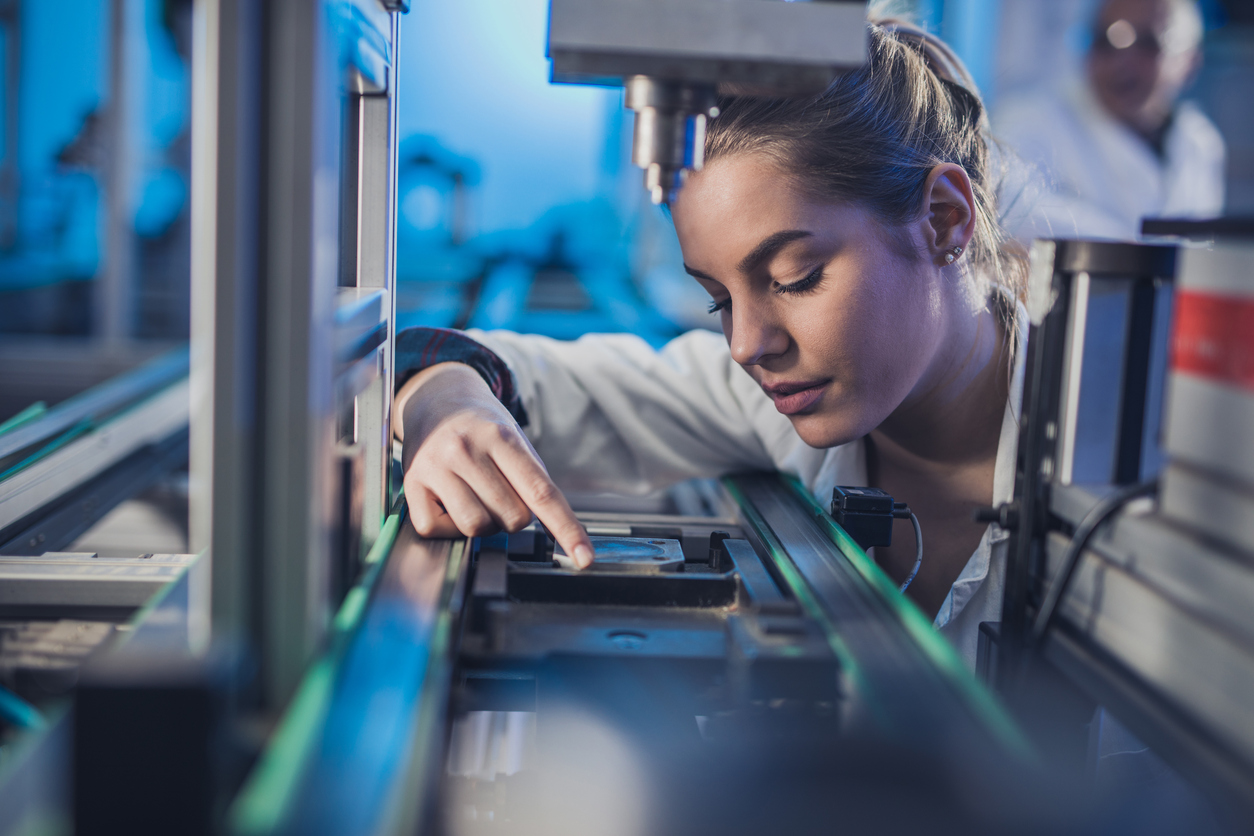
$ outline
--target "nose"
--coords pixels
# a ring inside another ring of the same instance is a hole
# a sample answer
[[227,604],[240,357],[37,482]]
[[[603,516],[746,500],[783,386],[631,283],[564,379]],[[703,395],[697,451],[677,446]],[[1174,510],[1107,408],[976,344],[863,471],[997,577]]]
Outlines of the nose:
[[772,317],[768,306],[741,303],[732,305],[731,316],[724,321],[724,328],[733,360],[743,366],[759,365],[768,358],[784,354],[788,350],[790,339],[785,329]]

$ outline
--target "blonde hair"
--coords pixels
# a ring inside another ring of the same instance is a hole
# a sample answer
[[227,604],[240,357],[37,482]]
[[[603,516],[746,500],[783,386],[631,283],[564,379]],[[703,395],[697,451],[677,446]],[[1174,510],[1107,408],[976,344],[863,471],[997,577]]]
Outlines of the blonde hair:
[[1025,260],[1008,239],[998,221],[987,117],[978,91],[963,63],[942,40],[904,21],[887,17],[870,22],[867,64],[836,79],[821,95],[805,99],[724,98],[719,104],[721,113],[708,127],[705,161],[743,153],[765,154],[810,194],[823,201],[856,203],[870,209],[887,227],[901,226],[922,216],[922,191],[929,174],[938,165],[949,162],[963,167],[970,179],[975,202],[975,232],[964,256],[970,269],[963,271],[977,305],[989,300],[1003,323],[1009,326],[1026,280]]

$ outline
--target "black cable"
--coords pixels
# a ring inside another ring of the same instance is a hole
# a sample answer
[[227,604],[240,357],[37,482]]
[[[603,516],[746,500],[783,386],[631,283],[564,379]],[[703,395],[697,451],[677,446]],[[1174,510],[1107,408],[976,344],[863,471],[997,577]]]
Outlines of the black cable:
[[915,536],[916,546],[916,559],[911,572],[898,589],[904,594],[917,575],[921,566],[923,551],[921,527],[917,518],[905,502],[893,502],[893,517],[897,519],[909,519],[912,524]]
[[1076,529],[1059,571],[1033,621],[1028,647],[1035,649],[1040,648],[1053,624],[1062,598],[1068,587],[1084,551],[1099,527],[1132,500],[1157,493],[1158,484],[1156,479],[1120,488],[1103,499],[1089,511]]
[[909,518],[912,524],[914,530],[916,543],[916,559],[912,570],[907,578],[900,586],[899,591],[904,593],[908,588],[917,575],[921,565],[923,552],[921,527],[915,515],[911,511]]

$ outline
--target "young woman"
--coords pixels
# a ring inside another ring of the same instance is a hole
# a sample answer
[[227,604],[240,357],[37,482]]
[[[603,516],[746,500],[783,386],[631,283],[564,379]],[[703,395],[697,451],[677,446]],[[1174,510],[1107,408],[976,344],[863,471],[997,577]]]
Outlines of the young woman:
[[[657,352],[636,337],[594,334],[570,343],[517,334],[412,330],[398,335],[398,434],[403,440],[406,497],[416,530],[427,536],[475,535],[522,528],[536,515],[581,567],[593,559],[589,542],[554,482],[583,489],[645,492],[680,480],[751,468],[795,472],[823,503],[837,484],[876,485],[913,508],[925,533],[925,559],[907,593],[974,664],[978,622],[999,619],[1006,534],[972,522],[972,509],[1009,499],[1012,490],[1020,371],[1015,369],[1026,327],[1016,301],[1022,270],[1006,250],[995,218],[986,121],[979,97],[960,62],[942,43],[903,23],[870,24],[868,63],[811,100],[727,99],[708,133],[705,168],[690,177],[671,207],[687,271],[709,292],[726,340],[710,332],[690,332]],[[898,583],[914,568],[915,545],[908,527],[874,557]]]

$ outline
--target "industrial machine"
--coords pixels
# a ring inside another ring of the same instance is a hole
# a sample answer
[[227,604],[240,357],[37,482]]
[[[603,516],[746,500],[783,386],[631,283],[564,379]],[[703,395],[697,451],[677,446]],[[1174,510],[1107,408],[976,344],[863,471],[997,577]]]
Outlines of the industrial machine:
[[[678,487],[662,498],[580,497],[574,502],[601,559],[577,572],[540,526],[490,539],[422,540],[406,519],[392,445],[397,67],[402,0],[330,0],[318,3],[207,0],[197,7],[192,347],[186,384],[179,373],[117,401],[118,415],[144,414],[148,445],[182,431],[172,411],[143,412],[173,384],[189,391],[193,552],[119,560],[65,553],[0,558],[0,669],[21,671],[6,684],[53,683],[36,716],[12,701],[0,750],[0,832],[309,834],[539,832],[857,832],[1112,833],[1126,797],[1095,791],[1088,752],[1100,753],[1108,713],[1226,811],[1248,809],[1254,762],[1240,706],[1249,667],[1245,528],[1198,531],[1195,496],[1242,497],[1245,461],[1214,462],[1179,381],[1164,389],[1172,315],[1198,276],[1238,277],[1250,250],[1221,236],[1209,250],[1053,241],[1034,250],[1025,395],[1015,501],[985,515],[1014,534],[1003,622],[983,627],[982,683],[824,507],[790,476],[746,473]],[[555,80],[623,84],[638,115],[636,156],[655,201],[664,201],[699,162],[700,132],[720,84],[751,92],[812,91],[863,58],[863,4],[725,0],[553,2],[549,46]],[[1169,457],[1174,484],[1157,511],[1114,517]],[[4,529],[5,544],[52,530],[60,505]],[[1178,315],[1171,375],[1197,375],[1185,358]],[[1160,403],[1170,403],[1166,451],[1158,444]],[[4,668],[5,647],[29,652],[23,667]],[[1196,819],[1160,817],[1161,833]],[[50,439],[79,415],[67,407]]]
[[768,0],[621,0],[609,4],[591,0],[551,0],[548,50],[554,82],[623,86],[626,106],[635,112],[632,159],[644,172],[645,187],[655,204],[667,202],[682,184],[688,171],[702,169],[707,120],[718,116],[717,97],[720,92],[772,96],[812,95],[823,91],[838,73],[865,63],[865,1],[843,0],[782,4]]
[[[747,832],[778,825],[792,832],[824,832],[836,815],[856,832],[894,831],[931,823],[996,833],[1018,809],[968,804],[945,788],[967,780],[989,793],[1019,795],[1034,758],[1021,732],[924,618],[795,481],[767,474],[731,478],[715,491],[721,502],[707,515],[582,512],[601,561],[582,573],[571,568],[542,529],[467,541],[422,541],[398,511],[368,559],[369,571],[341,608],[331,649],[309,674],[232,810],[232,827],[241,833],[580,831],[592,827],[629,832]],[[895,793],[936,799],[941,809],[884,808],[882,798]],[[1042,832],[1050,832],[1071,813],[1044,805],[1039,797]]]
[[1254,794],[1245,680],[1251,675],[1249,629],[1248,448],[1248,328],[1239,324],[1249,303],[1250,226],[1237,220],[1213,222],[1146,221],[1146,234],[1163,236],[1163,244],[1139,245],[1076,241],[1036,242],[1028,304],[1032,318],[1014,501],[988,515],[1013,533],[1002,623],[981,626],[985,671],[1040,742],[1089,760],[1099,783],[1141,758],[1140,775],[1158,774],[1141,787],[1138,814],[1150,818],[1157,805],[1186,809],[1194,832],[1218,832],[1248,818]]

